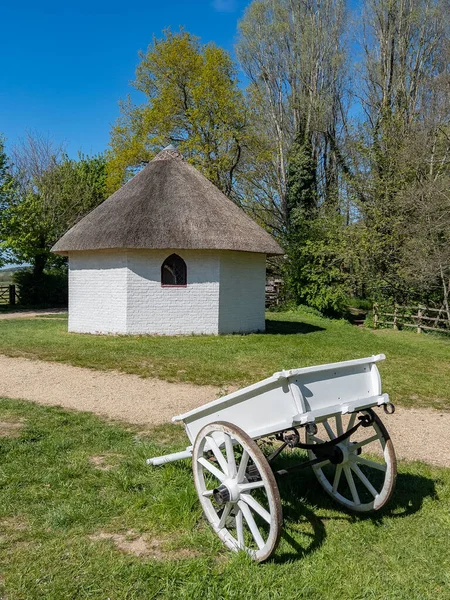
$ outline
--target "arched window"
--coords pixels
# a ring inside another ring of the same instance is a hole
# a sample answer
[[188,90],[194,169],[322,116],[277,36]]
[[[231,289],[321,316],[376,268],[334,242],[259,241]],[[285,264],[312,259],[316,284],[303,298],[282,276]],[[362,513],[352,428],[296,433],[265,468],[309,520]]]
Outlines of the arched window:
[[164,286],[187,286],[187,269],[185,261],[179,256],[175,254],[171,254],[163,263],[161,269],[161,284]]

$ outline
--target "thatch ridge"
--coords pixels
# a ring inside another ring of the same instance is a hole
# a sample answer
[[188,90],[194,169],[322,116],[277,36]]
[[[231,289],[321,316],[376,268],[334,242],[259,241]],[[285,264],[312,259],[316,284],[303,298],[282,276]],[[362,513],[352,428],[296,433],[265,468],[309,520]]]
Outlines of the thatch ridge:
[[255,252],[272,255],[284,253],[274,239],[195,168],[184,160],[181,154],[171,146],[158,154],[146,167],[106,200],[82,219],[59,240],[51,250],[64,255],[76,251],[125,248],[132,249],[210,249]]

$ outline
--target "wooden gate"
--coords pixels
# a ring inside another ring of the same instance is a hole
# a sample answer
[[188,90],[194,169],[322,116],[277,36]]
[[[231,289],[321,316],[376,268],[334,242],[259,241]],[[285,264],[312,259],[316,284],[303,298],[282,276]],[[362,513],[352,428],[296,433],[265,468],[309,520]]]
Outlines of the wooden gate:
[[0,304],[5,304],[11,306],[17,305],[18,297],[17,291],[15,285],[5,285],[0,287]]

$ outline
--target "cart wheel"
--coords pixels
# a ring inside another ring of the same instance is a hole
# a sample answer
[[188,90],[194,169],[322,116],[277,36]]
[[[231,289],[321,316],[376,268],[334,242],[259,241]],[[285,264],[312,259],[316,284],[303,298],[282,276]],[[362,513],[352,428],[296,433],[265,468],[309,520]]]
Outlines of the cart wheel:
[[274,475],[265,457],[257,445],[245,432],[235,425],[224,422],[217,422],[205,426],[198,434],[193,447],[193,476],[198,495],[206,517],[224,544],[233,551],[244,550],[256,561],[265,561],[277,547],[281,533],[282,519],[281,501]]
[[[387,431],[379,417],[370,408],[360,412],[370,416],[373,421],[369,427],[360,427],[354,434],[338,445],[342,453],[342,462],[333,465],[328,459],[312,467],[322,487],[339,503],[351,510],[358,512],[367,512],[377,510],[384,506],[391,496],[394,489],[397,471],[396,459],[392,442]],[[344,422],[341,415],[337,415],[326,420],[319,424],[319,431],[315,434],[307,434],[308,443],[321,443],[335,438],[355,425],[357,413],[352,413]],[[310,459],[315,458],[314,451],[309,451]]]

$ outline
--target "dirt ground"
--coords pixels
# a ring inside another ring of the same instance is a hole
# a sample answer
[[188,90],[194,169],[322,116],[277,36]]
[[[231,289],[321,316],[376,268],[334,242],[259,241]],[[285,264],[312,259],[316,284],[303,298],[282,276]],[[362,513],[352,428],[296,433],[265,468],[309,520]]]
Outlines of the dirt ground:
[[45,309],[29,310],[25,309],[18,311],[14,312],[10,312],[0,313],[0,320],[23,318],[39,317],[39,316],[64,314],[67,313],[67,309],[63,310],[59,309]]
[[[47,405],[55,405],[72,409],[92,412],[102,416],[137,424],[154,425],[170,421],[171,417],[204,404],[220,396],[224,391],[214,386],[200,386],[184,383],[171,383],[156,379],[144,379],[135,375],[98,371],[62,364],[31,360],[23,358],[11,358],[0,355],[0,397],[19,398]],[[391,435],[398,458],[409,460],[421,460],[436,465],[450,467],[450,412],[443,412],[430,409],[409,409],[398,407],[393,416],[380,414]]]
[[201,405],[220,395],[220,388],[212,386],[198,386],[191,384],[171,383],[157,379],[143,379],[136,375],[130,375],[112,371],[99,371],[62,364],[31,360],[23,358],[11,358],[0,355],[0,397],[21,398],[48,405],[56,405],[72,409],[92,412],[104,416],[131,423],[155,425],[170,421],[173,416]]

